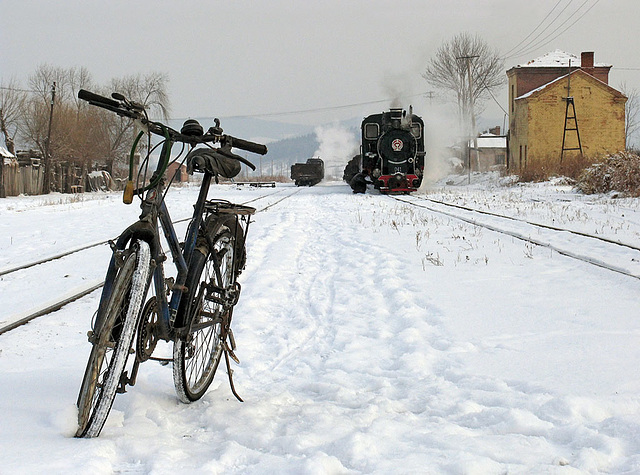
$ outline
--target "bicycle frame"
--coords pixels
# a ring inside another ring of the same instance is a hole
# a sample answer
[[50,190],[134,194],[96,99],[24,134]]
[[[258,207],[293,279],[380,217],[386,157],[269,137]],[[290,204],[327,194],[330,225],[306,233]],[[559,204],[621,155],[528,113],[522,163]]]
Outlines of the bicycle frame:
[[[164,179],[160,180],[154,188],[148,190],[141,204],[142,213],[138,221],[126,229],[115,242],[110,242],[113,253],[108,269],[95,323],[96,331],[100,328],[105,307],[111,294],[113,281],[116,275],[120,257],[130,242],[137,239],[143,240],[150,244],[153,270],[153,279],[157,302],[157,309],[159,317],[158,337],[168,341],[175,337],[175,322],[182,295],[187,290],[185,286],[190,260],[195,248],[205,206],[206,199],[212,178],[210,174],[204,173],[200,190],[186,234],[182,250],[167,207],[164,201]],[[166,258],[162,252],[158,224],[161,226],[169,247],[177,272],[176,281],[170,284],[165,278],[163,265]],[[166,147],[170,150],[173,143],[167,140],[164,145],[160,156],[169,156]],[[163,166],[159,162],[153,176],[161,172]],[[167,299],[168,284],[172,292],[171,301]]]

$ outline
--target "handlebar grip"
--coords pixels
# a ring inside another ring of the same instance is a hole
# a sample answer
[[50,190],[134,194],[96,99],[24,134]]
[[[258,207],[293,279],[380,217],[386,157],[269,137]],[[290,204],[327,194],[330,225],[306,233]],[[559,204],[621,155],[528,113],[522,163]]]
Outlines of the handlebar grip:
[[233,147],[245,150],[254,153],[262,155],[266,154],[268,150],[265,145],[237,138],[230,136],[226,136],[228,143]]
[[92,102],[106,105],[117,108],[120,107],[120,103],[114,100],[94,93],[86,90],[80,89],[78,92],[78,98],[83,100]]

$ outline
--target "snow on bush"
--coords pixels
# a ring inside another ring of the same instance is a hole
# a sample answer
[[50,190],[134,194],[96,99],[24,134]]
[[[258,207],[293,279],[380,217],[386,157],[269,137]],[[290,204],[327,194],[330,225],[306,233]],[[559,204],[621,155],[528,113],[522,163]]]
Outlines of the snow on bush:
[[594,164],[583,171],[578,180],[577,186],[579,190],[586,194],[605,193],[616,191],[635,197],[640,196],[640,157],[637,153],[626,151],[607,156],[602,162]]

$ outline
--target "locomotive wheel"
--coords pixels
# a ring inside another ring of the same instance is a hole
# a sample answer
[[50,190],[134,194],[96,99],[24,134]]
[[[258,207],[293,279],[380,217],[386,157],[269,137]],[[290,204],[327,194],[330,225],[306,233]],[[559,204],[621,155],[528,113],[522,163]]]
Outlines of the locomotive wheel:
[[360,155],[356,155],[348,162],[344,170],[343,176],[343,180],[348,183],[350,183],[352,179],[356,174],[360,172],[360,167],[361,157]]

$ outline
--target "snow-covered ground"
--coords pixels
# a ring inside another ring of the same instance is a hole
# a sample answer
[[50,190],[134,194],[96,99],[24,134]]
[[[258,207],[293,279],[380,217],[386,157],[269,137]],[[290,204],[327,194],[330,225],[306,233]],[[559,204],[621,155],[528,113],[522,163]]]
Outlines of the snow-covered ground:
[[[301,473],[308,474],[369,473],[640,473],[640,281],[563,256],[551,250],[372,193],[355,196],[343,182],[306,188],[256,216],[249,233],[247,268],[242,275],[243,292],[233,320],[241,365],[235,367],[235,383],[244,403],[234,400],[222,369],[203,400],[187,406],[176,401],[170,368],[150,361],[142,365],[136,386],[118,397],[100,438],[87,440],[74,439],[77,393],[89,350],[86,334],[100,291],[0,337],[0,473],[157,473]],[[91,242],[112,238],[139,214],[138,207],[121,205],[120,195],[87,194],[76,200],[64,195],[0,199],[0,271]],[[505,187],[476,175],[470,184],[436,185],[427,190],[427,197],[640,243],[640,200],[578,195],[562,183]],[[1,323],[103,277],[110,251],[104,246],[57,261],[0,277]],[[187,217],[197,189],[174,189],[168,203],[174,219]],[[218,185],[209,194],[243,202],[273,191]],[[258,207],[297,190],[285,184],[278,195],[253,202]]]

